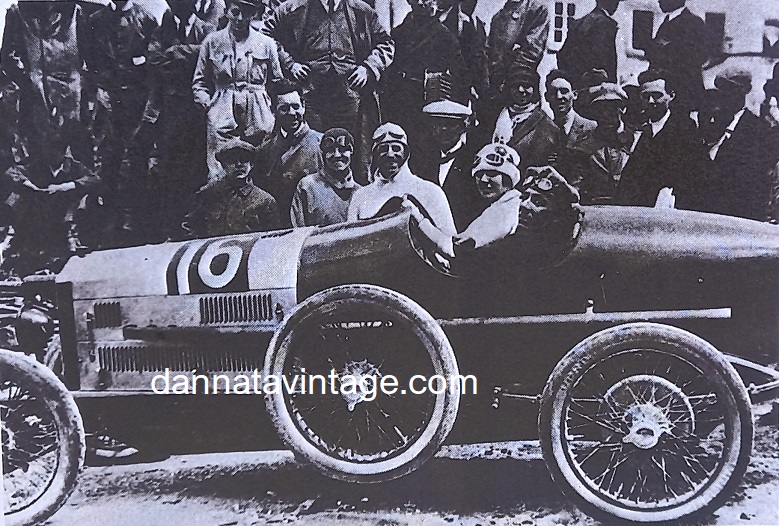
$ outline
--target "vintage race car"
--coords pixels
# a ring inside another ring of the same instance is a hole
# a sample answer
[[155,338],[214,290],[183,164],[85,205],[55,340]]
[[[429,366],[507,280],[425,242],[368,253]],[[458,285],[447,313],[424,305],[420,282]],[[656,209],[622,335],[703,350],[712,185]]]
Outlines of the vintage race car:
[[[303,461],[331,477],[352,482],[379,482],[407,475],[433,456],[445,441],[517,439],[523,423],[533,422],[552,478],[582,508],[593,515],[639,523],[669,522],[714,511],[736,489],[749,461],[754,431],[750,403],[776,396],[779,374],[763,364],[775,363],[779,325],[779,226],[696,212],[615,206],[585,207],[583,220],[569,244],[548,243],[544,236],[516,235],[457,258],[446,257],[421,233],[407,211],[351,224],[250,234],[103,251],[72,258],[54,280],[36,278],[25,283],[26,296],[55,303],[62,351],[50,363],[57,374],[19,353],[0,351],[0,399],[7,524],[37,523],[58,510],[74,486],[84,455],[84,434],[77,404],[159,393],[172,376],[293,378],[333,374],[334,386],[348,376],[361,380],[357,389],[321,392],[298,387],[264,394],[268,416],[281,439]],[[37,346],[51,321],[34,301],[22,316],[16,334],[26,353],[44,355]],[[414,375],[439,378],[423,394],[376,392],[376,384],[392,374],[400,387],[412,385]],[[478,395],[466,378],[478,379]]]

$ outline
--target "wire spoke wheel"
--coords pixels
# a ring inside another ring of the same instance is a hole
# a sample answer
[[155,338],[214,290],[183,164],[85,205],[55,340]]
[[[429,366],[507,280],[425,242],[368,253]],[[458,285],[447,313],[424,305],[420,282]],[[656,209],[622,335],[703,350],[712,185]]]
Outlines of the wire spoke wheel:
[[3,466],[3,482],[6,500],[4,513],[6,524],[33,524],[46,519],[62,505],[73,488],[84,458],[84,434],[80,416],[72,398],[64,386],[47,368],[23,355],[0,350],[0,435],[2,442]]
[[[360,285],[329,289],[306,300],[278,331],[271,342],[266,360],[266,374],[285,379],[282,392],[268,395],[268,408],[281,437],[290,448],[328,476],[356,482],[376,482],[396,478],[414,470],[436,452],[453,425],[459,402],[459,385],[433,384],[435,392],[413,394],[407,390],[413,376],[456,378],[458,371],[453,352],[443,332],[432,317],[408,298],[379,287]],[[427,387],[427,381],[418,381],[415,388]]]
[[556,482],[590,512],[640,523],[664,522],[713,511],[734,490],[746,468],[751,450],[753,428],[748,399],[742,382],[721,354],[704,341],[680,329],[654,324],[632,324],[603,331],[582,342],[562,360],[550,377],[542,398],[539,427],[544,457]]

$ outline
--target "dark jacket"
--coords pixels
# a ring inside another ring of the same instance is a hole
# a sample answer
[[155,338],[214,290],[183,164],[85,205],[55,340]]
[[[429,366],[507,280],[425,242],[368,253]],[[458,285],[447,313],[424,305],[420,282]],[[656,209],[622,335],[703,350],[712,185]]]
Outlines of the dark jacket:
[[537,0],[509,0],[501,10],[492,17],[488,42],[488,50],[490,77],[490,86],[493,91],[499,90],[504,82],[506,73],[513,64],[524,66],[536,69],[544,55],[546,48],[549,29],[549,15],[547,6]]
[[[484,207],[471,172],[475,155],[483,144],[478,144],[469,134],[464,145],[454,153],[454,159],[442,187],[448,200],[457,231],[461,233],[475,219]],[[410,158],[409,165],[413,173],[422,178],[439,184],[438,177],[441,160],[441,152],[434,148],[427,148],[420,156]]]
[[589,138],[598,124],[594,121],[583,117],[575,112],[573,123],[567,136],[562,128],[557,127],[557,138],[555,142],[554,150],[557,154],[557,160],[553,165],[558,172],[565,177],[569,184],[579,189],[582,177],[589,166],[589,158],[592,153]]
[[[394,54],[394,43],[379,22],[376,12],[367,4],[359,0],[343,0],[347,13],[347,18],[357,63],[363,65],[372,72],[376,80],[380,79],[384,70],[391,64]],[[281,4],[267,22],[267,34],[275,39],[279,45],[279,57],[285,70],[289,71],[296,58],[302,55],[306,40],[305,36],[306,23],[309,16],[309,2],[319,2],[319,0],[287,0]]]
[[714,161],[710,163],[706,203],[701,203],[703,210],[724,214],[761,220],[767,219],[767,208],[771,191],[771,170],[779,158],[779,145],[774,141],[768,140],[772,133],[766,122],[747,110],[743,115],[729,138],[721,146]]
[[395,57],[393,63],[387,68],[382,98],[383,117],[390,122],[394,122],[404,128],[409,135],[412,152],[424,140],[429,140],[428,127],[422,116],[422,109],[425,104],[425,72],[449,72],[452,86],[452,99],[467,103],[470,90],[465,79],[465,66],[456,37],[436,18],[420,18],[411,13],[407,16],[401,25],[393,30],[392,35],[395,42]]
[[280,226],[278,205],[272,196],[249,181],[241,188],[234,188],[226,178],[202,187],[196,196],[197,204],[196,209],[187,215],[188,227],[196,237],[210,237],[264,231],[276,229]]
[[674,103],[679,107],[689,110],[698,108],[703,94],[702,66],[708,55],[708,40],[704,21],[692,13],[685,8],[678,17],[661,24],[655,37],[645,52],[651,68],[665,69],[669,82],[677,94]]
[[565,43],[557,55],[557,63],[559,68],[570,73],[574,81],[574,88],[579,89],[583,87],[582,76],[593,68],[601,69],[607,72],[609,82],[617,82],[617,64],[616,39],[618,24],[601,8],[596,7],[593,11],[578,20],[574,21],[569,29]]
[[[273,195],[277,202],[280,209],[286,212],[290,209],[294,193],[300,180],[307,175],[318,172],[323,166],[322,154],[320,149],[321,133],[311,129],[305,124],[305,130],[296,137],[289,136],[285,137],[277,130],[259,152],[257,161],[252,172],[253,180],[261,187]],[[283,226],[290,226],[288,214],[284,213],[281,218]]]
[[673,111],[668,120],[656,136],[650,137],[647,131],[643,132],[623,172],[620,188],[620,200],[625,204],[641,206],[654,206],[659,190],[665,187],[673,187],[676,198],[676,208],[686,209],[691,206],[702,183],[701,172],[705,161],[694,122],[687,117]]
[[458,39],[461,54],[466,64],[469,85],[475,89],[480,99],[488,97],[489,87],[489,73],[487,53],[487,34],[484,22],[475,16],[470,16],[463,12],[459,4],[455,4],[443,22],[444,26]]
[[125,11],[118,7],[107,6],[95,12],[89,19],[90,31],[85,53],[86,63],[96,85],[110,92],[126,87],[147,88],[147,65],[141,61],[146,57],[153,33],[159,25],[153,14],[140,4],[136,3]]

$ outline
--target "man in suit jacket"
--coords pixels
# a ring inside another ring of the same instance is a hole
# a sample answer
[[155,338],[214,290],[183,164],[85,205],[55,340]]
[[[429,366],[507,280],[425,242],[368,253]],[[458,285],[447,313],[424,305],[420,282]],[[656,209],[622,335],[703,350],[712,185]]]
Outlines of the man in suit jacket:
[[424,145],[425,149],[418,155],[410,158],[409,163],[412,172],[422,178],[440,185],[446,194],[458,230],[464,229],[478,214],[481,201],[471,176],[471,168],[479,145],[468,129],[472,111],[468,106],[449,100],[442,100],[428,103],[422,111],[433,132],[433,140]]
[[652,69],[666,70],[668,80],[677,90],[674,103],[681,112],[689,113],[699,108],[703,94],[702,66],[708,55],[705,22],[685,7],[686,0],[659,0],[660,7],[666,15],[645,53]]
[[710,181],[702,208],[708,211],[766,221],[771,188],[770,171],[779,156],[775,142],[766,139],[771,133],[769,124],[752,113],[745,106],[746,96],[752,89],[751,75],[745,71],[729,70],[721,73],[715,79],[718,109],[714,114],[713,123],[706,123],[723,130],[718,141],[708,147],[708,155],[711,160]]
[[500,111],[496,121],[492,141],[507,144],[520,154],[520,170],[530,166],[544,166],[548,164],[549,157],[555,150],[559,130],[542,108],[540,102],[540,79],[536,71],[525,67],[513,67],[508,73],[506,82],[509,104]]
[[621,0],[597,0],[596,7],[589,13],[580,19],[573,22],[569,28],[565,43],[557,55],[557,63],[559,68],[568,72],[572,75],[572,83],[577,90],[583,87],[583,75],[593,69],[600,69],[606,72],[608,82],[617,82],[617,63],[616,40],[618,25],[616,21],[612,18]]
[[583,117],[575,111],[573,105],[578,96],[572,85],[574,78],[570,73],[560,70],[553,70],[546,77],[546,90],[545,97],[553,112],[553,121],[557,128],[557,138],[554,150],[549,156],[548,161],[571,185],[578,189],[585,169],[589,161],[589,156],[593,153],[588,146],[588,139],[598,124],[594,121]]
[[[309,126],[306,116],[307,110],[300,88],[288,82],[283,82],[276,85],[273,94],[273,103],[276,120],[276,128],[267,142],[262,146],[252,175],[255,182],[274,196],[281,210],[289,211],[296,188],[300,180],[308,174],[317,173],[323,168],[324,164],[320,145],[323,135]],[[284,213],[281,218],[283,227],[291,226],[289,214]]]
[[673,85],[668,81],[666,72],[649,70],[639,74],[640,92],[645,120],[637,145],[624,170],[620,187],[620,200],[625,204],[644,206],[654,206],[661,188],[671,188],[676,199],[676,208],[688,208],[694,204],[696,194],[702,185],[701,172],[704,163],[695,123],[685,114],[680,112],[672,103],[676,95]]

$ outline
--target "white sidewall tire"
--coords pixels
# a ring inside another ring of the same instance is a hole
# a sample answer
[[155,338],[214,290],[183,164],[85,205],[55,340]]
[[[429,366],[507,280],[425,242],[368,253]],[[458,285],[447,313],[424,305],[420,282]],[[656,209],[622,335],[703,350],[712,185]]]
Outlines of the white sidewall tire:
[[29,390],[35,397],[43,402],[55,421],[57,430],[57,470],[49,486],[43,494],[30,505],[16,512],[5,514],[5,526],[23,526],[41,523],[54,514],[65,502],[75,487],[79,472],[83,467],[85,451],[85,438],[82,420],[74,399],[62,382],[45,366],[19,353],[4,350],[0,350],[0,382],[12,381]]
[[[352,482],[371,483],[395,479],[414,471],[437,452],[452,428],[459,408],[459,386],[436,396],[435,407],[429,422],[414,444],[397,456],[384,461],[365,463],[351,462],[326,454],[311,443],[301,432],[289,411],[284,394],[266,395],[267,409],[281,439],[298,456],[329,477]],[[370,302],[381,305],[408,322],[424,341],[435,372],[448,378],[457,376],[459,372],[454,353],[445,334],[434,318],[415,302],[396,292],[373,285],[346,285],[325,290],[305,299],[276,332],[269,345],[265,360],[264,376],[273,375],[282,376],[285,363],[290,354],[287,342],[293,331],[311,317],[325,310],[337,308],[339,303],[354,301]]]
[[[718,509],[739,485],[750,459],[754,430],[748,393],[740,377],[720,352],[706,341],[682,329],[655,323],[632,323],[603,330],[584,340],[571,350],[557,365],[550,376],[543,391],[539,413],[539,437],[544,459],[553,479],[564,493],[573,498],[582,509],[596,517],[613,522],[615,518],[628,522],[646,524],[675,522],[697,516],[703,516]],[[581,482],[568,460],[561,437],[563,412],[566,406],[569,389],[592,364],[616,352],[624,351],[634,345],[644,349],[652,347],[675,353],[701,367],[725,388],[726,398],[724,402],[727,412],[725,417],[735,431],[724,463],[706,489],[686,502],[674,507],[655,510],[649,509],[628,509],[610,502]]]

